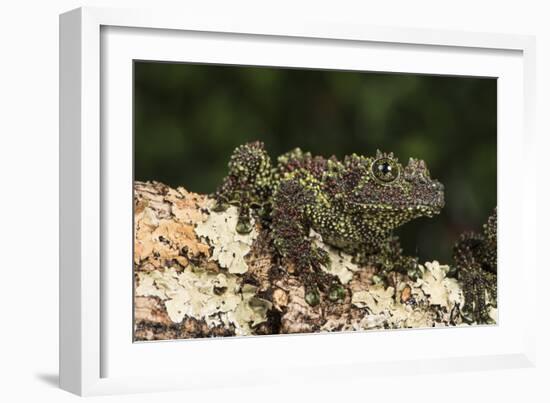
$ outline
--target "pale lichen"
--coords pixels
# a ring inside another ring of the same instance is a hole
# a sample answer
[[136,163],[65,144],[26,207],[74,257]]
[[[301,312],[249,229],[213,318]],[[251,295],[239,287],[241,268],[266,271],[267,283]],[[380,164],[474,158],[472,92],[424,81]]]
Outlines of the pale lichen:
[[242,299],[235,309],[227,313],[228,321],[236,325],[236,335],[248,335],[253,333],[253,328],[267,320],[267,312],[273,307],[271,302],[256,296],[257,289],[258,288],[249,284],[244,284],[241,290]]
[[395,289],[391,287],[386,288],[381,284],[371,286],[368,290],[356,292],[352,296],[352,304],[360,308],[367,308],[369,312],[376,315],[393,309]]
[[419,265],[419,270],[423,275],[416,281],[415,286],[421,289],[427,297],[430,305],[438,305],[445,308],[449,311],[457,305],[461,308],[464,304],[464,297],[457,280],[452,278],[447,277],[450,267],[446,265],[441,265],[436,261],[431,262],[426,262],[425,265]]
[[415,328],[449,324],[453,320],[452,316],[455,309],[460,309],[464,303],[464,298],[457,281],[446,276],[450,268],[435,261],[418,266],[421,277],[414,282],[410,281],[402,281],[394,287],[387,287],[382,283],[374,284],[365,289],[353,293],[351,301],[352,305],[365,310],[365,315],[359,320],[351,324],[353,329],[367,329],[388,327],[393,328]]
[[252,224],[252,231],[247,234],[241,234],[236,231],[236,228],[239,217],[238,209],[230,206],[227,210],[220,212],[211,211],[207,220],[198,224],[195,228],[195,233],[207,242],[214,248],[210,260],[214,260],[218,262],[220,266],[227,269],[229,273],[236,274],[242,274],[248,271],[248,267],[244,257],[251,251],[251,246],[258,235],[256,228]]
[[163,271],[138,272],[138,285],[135,291],[136,296],[154,296],[163,300],[169,317],[175,323],[179,323],[186,317],[191,317],[199,320],[203,320],[211,327],[222,325],[227,326],[234,326],[236,335],[252,335],[253,327],[267,320],[267,312],[271,307],[271,303],[256,296],[256,288],[248,285],[241,286],[239,277],[231,274],[209,272],[200,268],[189,266],[183,271],[179,272],[173,268],[167,268]]
[[322,236],[312,229],[310,231],[310,236],[312,239],[315,246],[327,252],[329,258],[327,265],[321,264],[320,266],[323,271],[338,277],[339,281],[344,285],[349,283],[353,277],[353,274],[361,268],[352,261],[353,257],[352,255],[346,253],[323,242]]

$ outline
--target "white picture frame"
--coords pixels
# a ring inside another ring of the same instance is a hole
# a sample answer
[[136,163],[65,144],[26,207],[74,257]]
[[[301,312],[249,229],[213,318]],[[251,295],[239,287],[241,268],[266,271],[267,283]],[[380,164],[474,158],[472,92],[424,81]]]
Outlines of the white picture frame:
[[[276,21],[240,18],[221,20],[158,11],[81,8],[60,16],[60,386],[79,395],[90,395],[294,381],[297,377],[302,380],[349,379],[360,376],[522,367],[534,366],[534,292],[522,291],[513,297],[509,280],[536,277],[536,244],[527,234],[534,234],[536,222],[534,200],[535,176],[520,175],[513,166],[529,160],[534,151],[533,112],[535,81],[534,40],[531,36],[347,25],[322,21]],[[131,334],[131,261],[131,180],[131,75],[126,74],[132,59],[291,66],[499,77],[498,113],[499,261],[499,325],[488,327],[315,335],[254,337],[153,343],[132,343]],[[364,356],[353,353],[361,343],[372,343],[378,347]],[[130,269],[114,271],[114,262],[124,262],[126,258]],[[234,363],[231,368],[209,365],[214,360]],[[399,348],[399,343],[418,346],[421,351]],[[365,61],[364,55],[378,56]],[[322,56],[338,54],[339,58]]]

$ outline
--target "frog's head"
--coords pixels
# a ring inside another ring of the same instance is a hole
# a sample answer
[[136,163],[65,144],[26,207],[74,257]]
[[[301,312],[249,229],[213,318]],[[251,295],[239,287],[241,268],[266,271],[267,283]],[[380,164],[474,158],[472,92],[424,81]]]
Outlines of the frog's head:
[[365,218],[365,223],[369,222],[382,230],[390,230],[418,217],[431,217],[439,213],[444,206],[444,186],[438,181],[431,178],[428,168],[423,160],[411,158],[406,166],[402,165],[392,153],[384,153],[377,151],[375,158],[353,156],[346,162],[348,176],[354,183],[348,185],[348,199],[350,207]]

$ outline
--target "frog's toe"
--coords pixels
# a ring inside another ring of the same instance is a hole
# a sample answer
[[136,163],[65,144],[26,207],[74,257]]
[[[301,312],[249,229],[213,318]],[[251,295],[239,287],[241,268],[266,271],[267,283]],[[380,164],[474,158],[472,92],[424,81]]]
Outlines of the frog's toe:
[[319,291],[315,288],[308,288],[310,287],[306,288],[305,297],[305,301],[311,306],[315,306],[319,304],[320,302],[320,296]]
[[346,294],[345,290],[343,286],[335,283],[331,285],[328,295],[329,300],[333,302],[343,301],[345,298]]
[[222,212],[226,211],[229,207],[229,204],[219,200],[217,200],[212,208],[212,211],[217,212]]
[[312,266],[316,269],[320,269],[320,266],[325,266],[325,267],[330,265],[330,259],[327,251],[321,248],[315,247],[313,247],[311,251],[311,262]]
[[252,223],[250,219],[245,217],[240,217],[238,221],[236,227],[236,231],[240,234],[244,234],[242,235],[248,234],[252,231],[253,227]]

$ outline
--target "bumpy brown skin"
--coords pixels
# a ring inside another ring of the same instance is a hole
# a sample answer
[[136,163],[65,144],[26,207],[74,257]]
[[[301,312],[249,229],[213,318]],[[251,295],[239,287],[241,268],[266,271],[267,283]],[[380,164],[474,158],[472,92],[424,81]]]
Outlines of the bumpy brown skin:
[[326,275],[319,266],[329,264],[327,254],[313,245],[309,237],[310,228],[321,234],[324,242],[359,257],[364,261],[381,265],[391,257],[392,264],[413,264],[413,259],[401,257],[399,244],[392,235],[394,229],[415,218],[424,216],[431,217],[439,213],[444,204],[443,186],[431,177],[423,160],[411,159],[406,167],[402,166],[392,154],[377,153],[375,157],[365,157],[354,154],[341,161],[334,157],[328,159],[303,152],[297,148],[279,157],[277,165],[273,167],[262,143],[256,142],[237,147],[229,164],[230,171],[215,195],[220,206],[228,203],[240,206],[242,219],[237,229],[241,232],[249,229],[246,223],[250,205],[263,206],[270,214],[273,241],[278,252],[293,263],[309,288],[306,298],[314,305],[318,300],[317,286],[323,290],[332,289],[332,294],[337,294],[338,280]]
[[462,234],[454,249],[454,257],[458,278],[462,285],[465,297],[465,305],[463,311],[472,322],[481,323],[489,323],[489,308],[486,303],[488,297],[496,306],[497,300],[497,213],[496,207],[483,228],[483,233],[466,232]]

